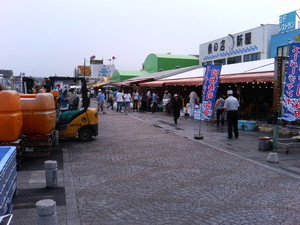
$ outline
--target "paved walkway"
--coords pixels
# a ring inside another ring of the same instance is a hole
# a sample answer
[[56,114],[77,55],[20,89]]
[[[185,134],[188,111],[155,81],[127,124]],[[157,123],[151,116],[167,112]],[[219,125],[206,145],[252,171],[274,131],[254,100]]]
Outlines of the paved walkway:
[[[204,140],[195,140],[193,135],[199,132],[199,122],[180,118],[178,125],[174,125],[172,118],[163,113],[152,114],[132,113],[127,115],[108,110],[106,114],[99,114],[99,136],[94,140],[87,143],[73,142],[62,142],[64,160],[59,172],[64,171],[64,178],[61,186],[65,189],[66,201],[59,206],[59,224],[81,224],[85,225],[102,224],[208,224],[272,224],[285,225],[300,224],[300,200],[299,151],[292,151],[287,155],[283,151],[278,153],[280,162],[276,164],[266,162],[268,152],[258,151],[258,137],[268,133],[241,131],[239,139],[227,140],[226,129],[218,129],[211,125],[201,124]],[[15,210],[16,224],[31,224],[34,219],[33,208],[27,210],[28,223],[17,223],[25,212],[23,209]],[[20,177],[24,182],[23,189],[30,188],[30,184],[25,185],[26,181]],[[30,175],[37,174],[37,170],[32,170]],[[22,177],[25,173],[19,173]]]

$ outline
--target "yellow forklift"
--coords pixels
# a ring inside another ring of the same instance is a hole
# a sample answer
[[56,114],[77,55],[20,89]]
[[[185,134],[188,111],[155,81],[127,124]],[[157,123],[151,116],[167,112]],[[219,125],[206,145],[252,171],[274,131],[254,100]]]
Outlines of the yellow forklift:
[[80,86],[80,91],[82,99],[82,105],[78,105],[78,108],[58,108],[58,113],[56,125],[56,130],[58,131],[59,139],[72,139],[77,138],[81,141],[90,141],[93,136],[98,136],[98,116],[97,109],[93,108],[89,108],[90,104],[90,100],[88,94],[86,82],[85,78],[71,77],[58,77],[49,77],[49,81],[46,81],[48,87],[50,86],[51,90],[57,89],[58,87],[63,88],[61,85],[66,85],[66,87],[76,86]]

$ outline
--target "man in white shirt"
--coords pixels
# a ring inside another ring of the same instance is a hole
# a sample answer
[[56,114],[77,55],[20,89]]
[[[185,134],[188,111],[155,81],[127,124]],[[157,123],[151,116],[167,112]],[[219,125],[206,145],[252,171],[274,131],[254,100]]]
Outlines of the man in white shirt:
[[140,96],[139,95],[138,91],[135,91],[133,94],[133,111],[138,111],[138,104]]
[[238,138],[239,134],[238,129],[238,110],[239,106],[240,106],[238,101],[237,98],[233,97],[233,92],[232,90],[228,90],[227,93],[228,96],[226,100],[225,101],[224,107],[224,111],[222,115],[223,118],[226,112],[227,112],[228,131],[228,138],[231,139],[232,139],[233,135],[232,134],[232,128],[233,126],[235,138]]
[[198,102],[199,98],[196,92],[194,91],[192,91],[189,96],[190,112],[190,117],[194,117],[194,114],[195,106]]
[[124,95],[123,90],[121,91],[120,89],[116,95],[117,107],[117,112],[121,112],[122,108],[122,105],[124,101]]
[[130,107],[131,99],[131,95],[127,90],[126,93],[124,95],[125,107],[124,112],[127,113],[125,112],[130,112]]

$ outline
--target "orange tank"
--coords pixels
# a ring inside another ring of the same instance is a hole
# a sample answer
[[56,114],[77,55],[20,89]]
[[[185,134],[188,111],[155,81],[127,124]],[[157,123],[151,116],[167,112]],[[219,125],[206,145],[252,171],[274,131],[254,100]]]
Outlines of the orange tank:
[[36,94],[20,94],[20,98],[35,98],[36,96]]
[[0,91],[0,142],[9,142],[17,140],[20,136],[22,131],[22,116],[20,100],[20,94],[15,91],[12,91],[7,90],[3,91]]
[[47,134],[51,132],[55,129],[56,119],[55,102],[52,94],[48,93],[39,93],[35,95],[29,94],[31,95],[21,95],[21,108],[23,116],[23,134],[31,135],[42,134]]

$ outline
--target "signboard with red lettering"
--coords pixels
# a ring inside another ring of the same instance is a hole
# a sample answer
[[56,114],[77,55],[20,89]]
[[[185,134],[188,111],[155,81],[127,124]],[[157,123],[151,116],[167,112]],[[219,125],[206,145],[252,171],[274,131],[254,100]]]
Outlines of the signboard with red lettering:
[[220,74],[222,65],[213,65],[207,64],[205,74],[203,82],[202,101],[202,108],[201,119],[210,120],[213,110],[217,92],[219,81],[220,83]]
[[288,70],[286,74],[284,87],[283,94],[283,108],[284,112],[282,118],[283,120],[288,121],[293,121],[300,120],[300,44],[298,43],[294,43],[290,45],[290,49],[288,63]]

